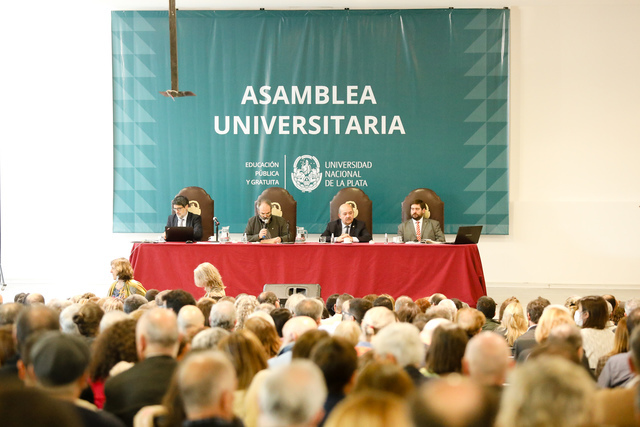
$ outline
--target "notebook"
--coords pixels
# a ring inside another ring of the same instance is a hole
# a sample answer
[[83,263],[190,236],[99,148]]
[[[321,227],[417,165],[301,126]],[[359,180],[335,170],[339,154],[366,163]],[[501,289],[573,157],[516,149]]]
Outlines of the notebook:
[[478,243],[483,226],[481,225],[477,225],[475,226],[460,226],[457,233],[456,238],[453,244],[476,244]]
[[193,227],[165,227],[165,232],[166,234],[165,241],[170,242],[180,242],[193,241],[193,236],[194,234]]

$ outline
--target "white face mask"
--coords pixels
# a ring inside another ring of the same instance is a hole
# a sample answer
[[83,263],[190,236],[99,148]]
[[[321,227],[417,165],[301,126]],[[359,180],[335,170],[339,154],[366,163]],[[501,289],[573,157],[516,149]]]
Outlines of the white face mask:
[[582,312],[579,310],[577,310],[574,314],[574,320],[577,326],[579,327],[583,327],[583,323]]

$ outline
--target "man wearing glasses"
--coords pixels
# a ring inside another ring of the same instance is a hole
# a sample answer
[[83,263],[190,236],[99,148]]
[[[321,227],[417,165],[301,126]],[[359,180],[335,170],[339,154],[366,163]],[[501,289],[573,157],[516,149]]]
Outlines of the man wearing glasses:
[[272,206],[269,200],[262,199],[257,201],[258,209],[258,214],[250,218],[245,229],[245,233],[249,242],[272,243],[290,242],[289,230],[289,226],[283,217],[272,215]]
[[193,227],[193,240],[197,241],[201,240],[203,234],[201,216],[188,211],[189,201],[185,196],[176,196],[172,202],[173,210],[174,214],[170,215],[168,218],[166,226],[169,227]]

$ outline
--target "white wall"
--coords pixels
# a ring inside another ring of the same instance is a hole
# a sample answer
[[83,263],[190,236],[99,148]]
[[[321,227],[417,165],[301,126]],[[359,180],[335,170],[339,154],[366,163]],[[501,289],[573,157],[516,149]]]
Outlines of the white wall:
[[[640,128],[640,51],[640,5],[638,1],[589,0],[453,1],[354,2],[350,3],[304,1],[297,3],[243,0],[232,5],[236,9],[398,8],[471,7],[511,7],[510,236],[483,236],[480,245],[486,279],[491,287],[525,288],[576,287],[637,289],[640,284]],[[67,296],[87,289],[103,295],[110,280],[109,260],[129,254],[131,239],[149,236],[112,234],[112,100],[110,10],[168,8],[166,0],[73,0],[61,3],[39,0],[26,3],[8,1],[0,29],[3,40],[2,79],[2,130],[0,158],[2,218],[2,265],[8,287],[2,294],[9,300],[17,291],[43,292],[46,297]],[[217,2],[178,0],[178,9],[219,9]],[[53,235],[53,225],[69,223],[79,230],[74,238]]]

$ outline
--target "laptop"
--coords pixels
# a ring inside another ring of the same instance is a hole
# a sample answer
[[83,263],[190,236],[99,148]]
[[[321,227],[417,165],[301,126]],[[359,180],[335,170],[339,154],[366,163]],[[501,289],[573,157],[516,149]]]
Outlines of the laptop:
[[179,227],[165,227],[165,232],[166,234],[165,241],[170,242],[179,242],[194,241],[194,232],[193,227]]
[[460,226],[457,233],[456,238],[453,244],[476,244],[478,243],[483,226],[481,225],[477,225],[475,226]]

